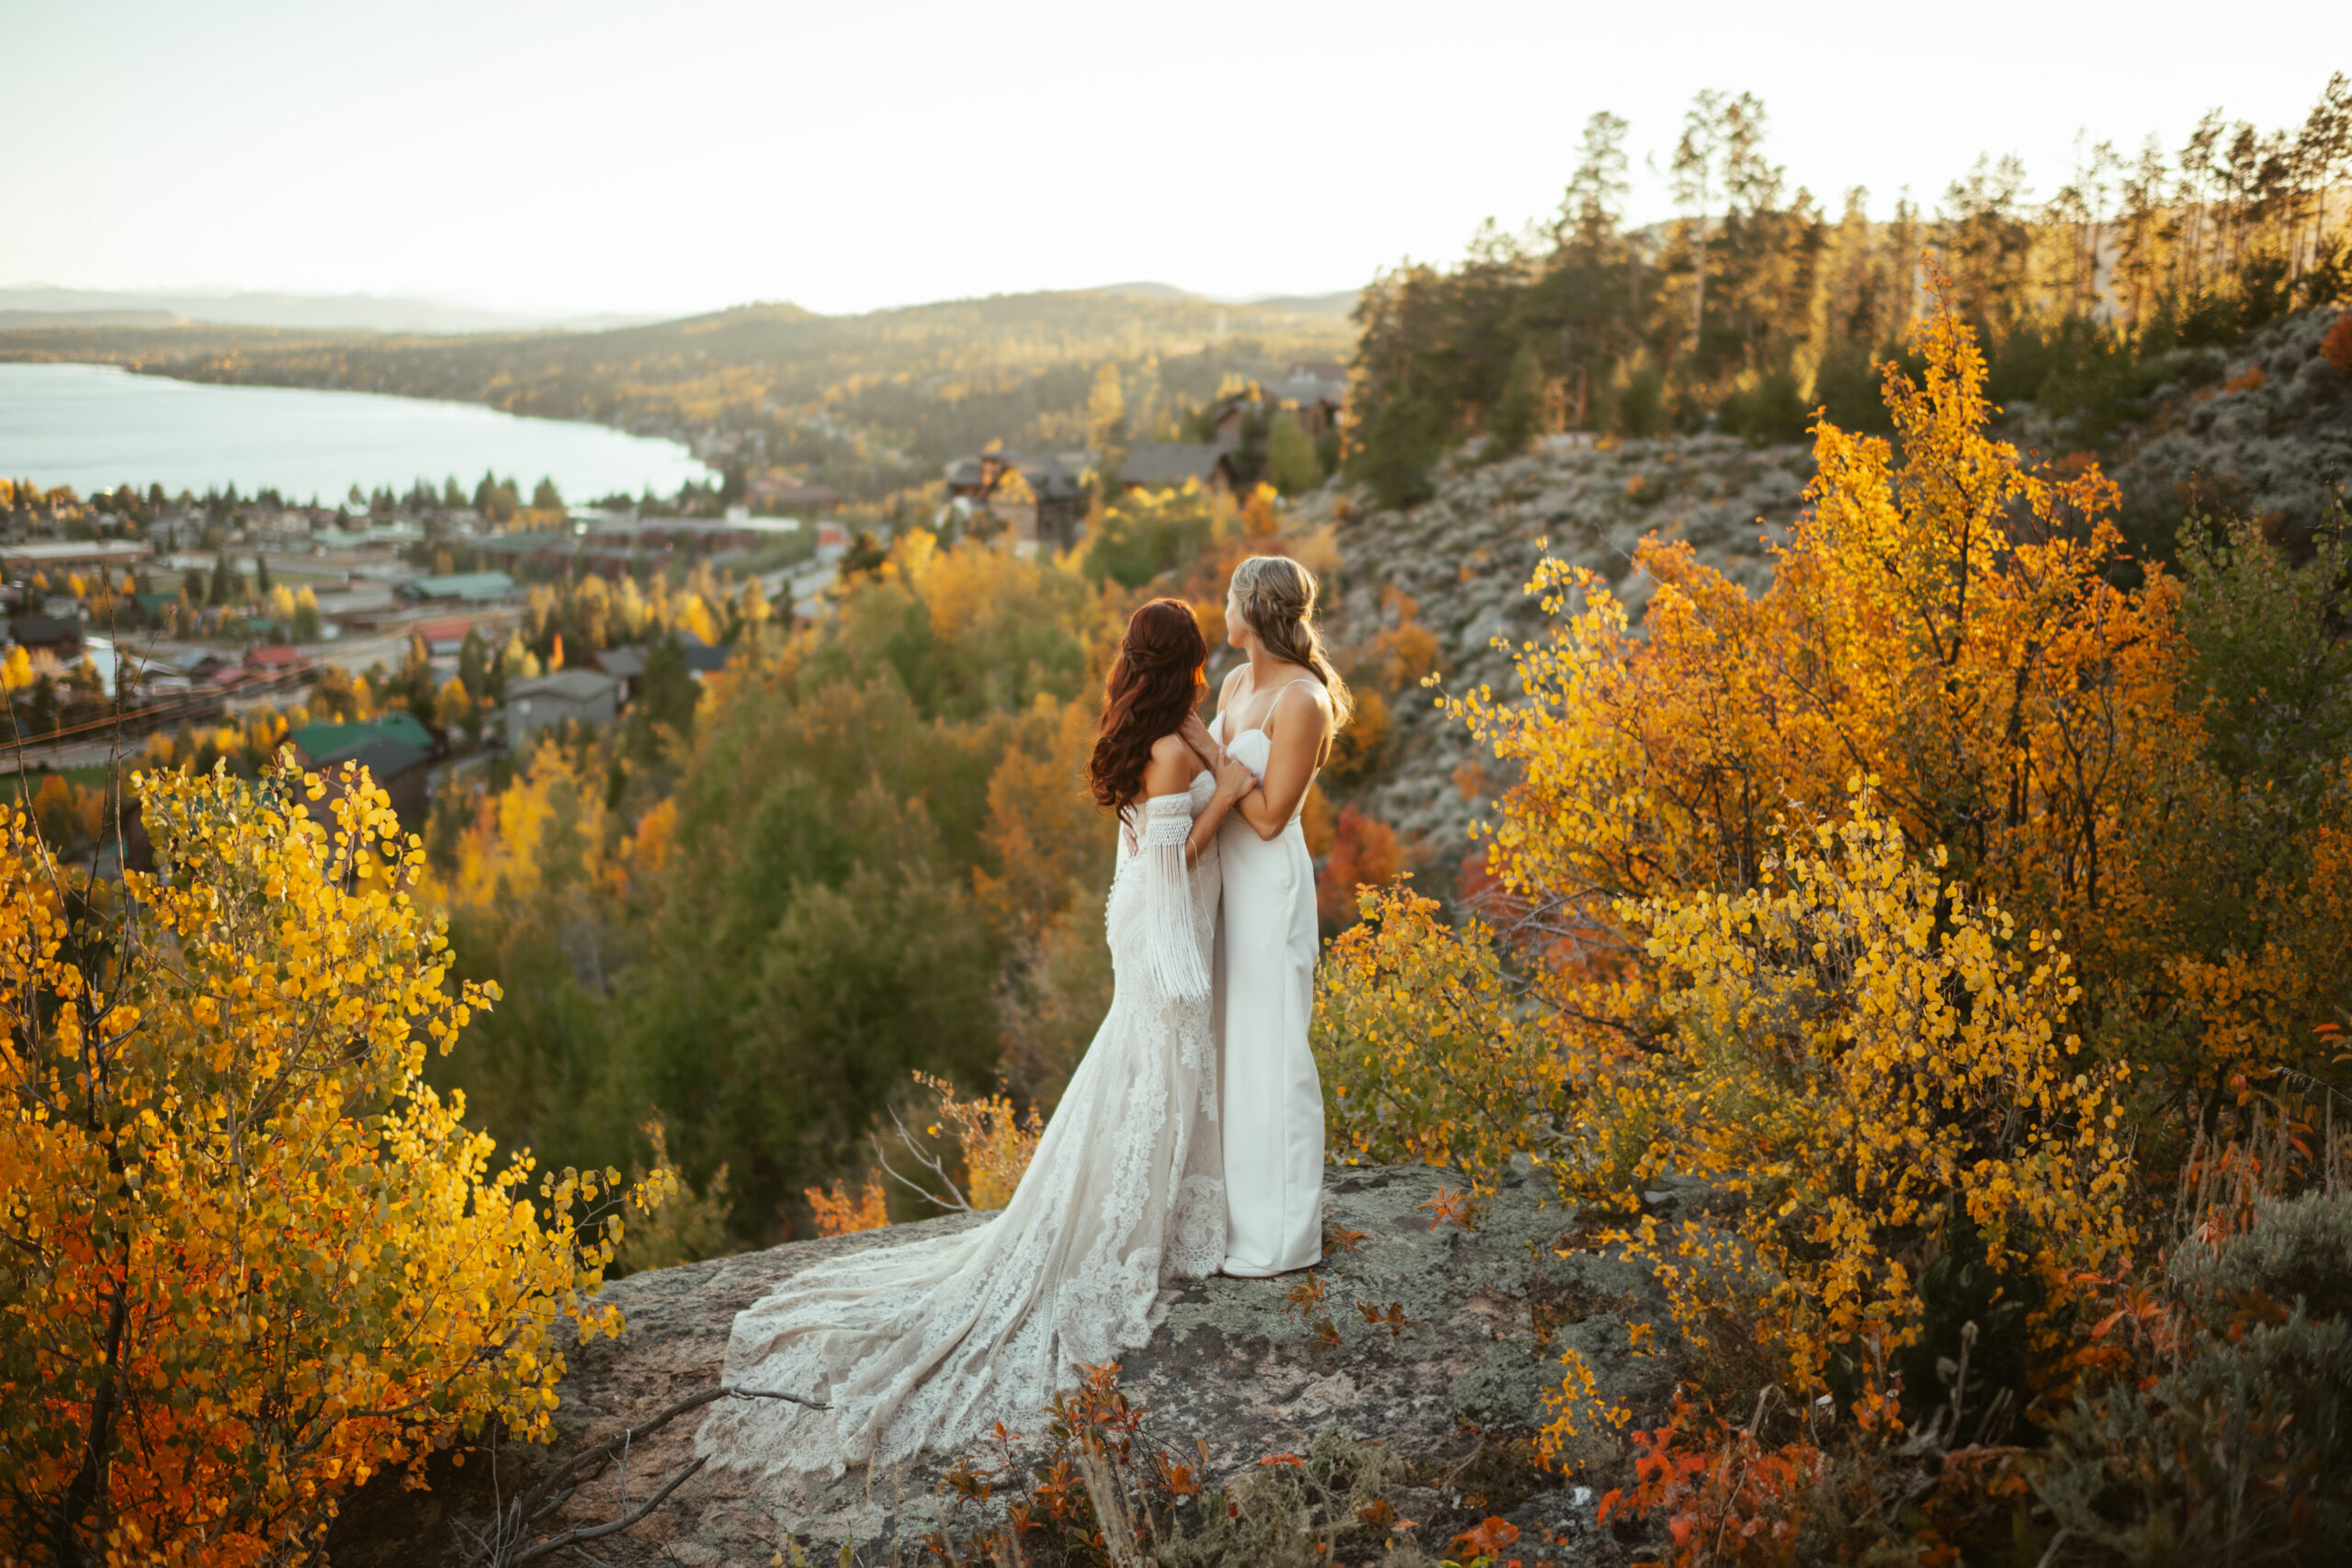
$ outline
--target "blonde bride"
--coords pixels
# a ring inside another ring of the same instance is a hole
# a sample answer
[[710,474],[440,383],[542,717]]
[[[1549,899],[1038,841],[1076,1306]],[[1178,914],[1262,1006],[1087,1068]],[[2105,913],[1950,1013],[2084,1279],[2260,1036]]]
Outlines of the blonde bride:
[[1227,640],[1248,657],[1226,680],[1208,742],[1246,765],[1261,787],[1240,797],[1218,833],[1223,886],[1216,962],[1227,1241],[1223,1273],[1255,1278],[1310,1267],[1321,1258],[1321,1182],[1324,1162],[1323,1102],[1308,1037],[1318,935],[1314,870],[1298,821],[1309,787],[1352,709],[1351,693],[1323,650],[1315,621],[1317,582],[1307,570],[1284,557],[1255,557],[1236,568],[1226,611]]

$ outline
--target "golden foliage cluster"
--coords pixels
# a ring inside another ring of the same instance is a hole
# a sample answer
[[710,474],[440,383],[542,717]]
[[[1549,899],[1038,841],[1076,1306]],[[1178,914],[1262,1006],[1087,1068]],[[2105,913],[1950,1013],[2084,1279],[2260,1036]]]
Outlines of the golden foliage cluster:
[[462,1126],[462,1097],[443,1100],[421,1078],[428,1051],[445,1051],[495,989],[449,984],[442,930],[409,894],[423,854],[363,774],[334,787],[281,764],[255,786],[216,772],[138,778],[158,870],[130,873],[120,892],[70,879],[21,811],[0,824],[0,1530],[11,1551],[80,1561],[251,1563],[313,1553],[343,1493],[495,1417],[518,1437],[545,1437],[570,1343],[618,1329],[616,1314],[592,1299],[622,1228],[614,1214],[593,1243],[578,1228],[588,1206],[617,1195],[614,1172],[534,1177],[527,1155],[493,1169],[492,1140]]
[[1475,919],[1455,930],[1442,923],[1437,902],[1401,886],[1361,891],[1361,921],[1332,941],[1324,955],[1311,1033],[1327,1096],[1327,1128],[1333,1157],[1352,1164],[1416,1160],[1462,1170],[1489,1191],[1517,1155],[1551,1146],[1559,1137],[1553,1113],[1563,1095],[1562,1067],[1548,1034],[1512,992],[1490,931]]
[[811,1210],[818,1235],[827,1237],[882,1228],[889,1224],[880,1171],[868,1171],[859,1190],[853,1194],[842,1179],[836,1178],[828,1188],[808,1187],[803,1194]]
[[[2211,894],[2182,870],[2281,809],[2216,765],[2207,727],[2224,717],[2202,684],[2177,581],[2126,560],[2110,518],[2117,493],[2093,464],[2050,477],[1985,434],[1984,364],[1971,333],[1942,302],[1916,333],[1924,379],[1885,374],[1894,443],[1816,425],[1817,476],[1768,591],[1754,597],[1678,545],[1646,542],[1636,561],[1657,586],[1639,629],[1597,576],[1546,558],[1530,586],[1555,618],[1555,636],[1514,650],[1519,700],[1482,689],[1441,699],[1511,777],[1485,845],[1525,988],[1503,985],[1482,928],[1447,931],[1401,900],[1335,944],[1317,1010],[1332,1122],[1364,1153],[1414,1152],[1488,1179],[1513,1148],[1548,1164],[1570,1197],[1624,1212],[1644,1183],[1679,1180],[1713,1193],[1702,1222],[1629,1224],[1619,1237],[1656,1264],[1692,1340],[1742,1325],[1798,1389],[1874,1372],[1918,1334],[1921,1273],[1937,1258],[1967,1254],[2037,1302],[2033,1339],[2044,1368],[2078,1276],[2129,1257],[2145,1161],[2164,1162],[2243,1084],[2309,1068],[2310,1026],[2345,998],[2341,955],[2352,947],[2346,816],[2352,782],[2338,766],[2315,786],[2326,800],[2279,854],[2229,889],[2233,925],[2216,927]],[[1593,1413],[1570,1387],[1554,1444]]]
[[1920,1312],[1915,1237],[1967,1224],[1994,1271],[2042,1281],[2048,1313],[2071,1301],[2077,1277],[2101,1269],[2134,1240],[2122,1201],[2131,1167],[2119,1096],[2125,1069],[2088,1062],[2068,1023],[2081,995],[2068,957],[2044,931],[2020,931],[2010,913],[1939,876],[1943,852],[1921,864],[1858,779],[1852,812],[1840,823],[1786,833],[1750,890],[1632,903],[1623,911],[1665,983],[1657,1003],[1672,1034],[1652,1065],[1598,1079],[1579,1118],[1608,1135],[1575,1153],[1580,1175],[1611,1170],[1627,1159],[1635,1182],[1698,1172],[1736,1201],[1725,1219],[1683,1221],[1667,1234],[1646,1214],[1631,1234],[1637,1253],[1656,1259],[1687,1340],[1707,1348],[1714,1315],[1744,1323],[1760,1303],[1775,1327],[1789,1387],[1826,1387],[1839,1347],[1903,1345]]
[[927,1129],[934,1136],[949,1129],[962,1151],[967,1172],[966,1195],[975,1210],[1000,1210],[1010,1201],[1044,1133],[1043,1118],[1033,1106],[1024,1117],[1017,1112],[1009,1096],[1000,1094],[962,1099],[950,1082],[934,1075],[917,1073],[917,1080],[938,1096],[938,1120]]

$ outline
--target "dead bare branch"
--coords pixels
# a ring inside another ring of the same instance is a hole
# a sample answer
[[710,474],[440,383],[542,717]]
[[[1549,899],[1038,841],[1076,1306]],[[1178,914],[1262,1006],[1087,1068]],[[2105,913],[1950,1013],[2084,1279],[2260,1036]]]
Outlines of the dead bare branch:
[[647,1517],[708,1461],[700,1457],[668,1478],[648,1500],[616,1519],[578,1527],[536,1541],[531,1539],[568,1505],[581,1488],[617,1460],[625,1463],[629,1450],[678,1418],[724,1398],[777,1399],[814,1410],[827,1409],[825,1404],[786,1392],[724,1387],[710,1388],[675,1403],[650,1419],[627,1428],[571,1457],[509,1504],[499,1494],[495,1436],[490,1449],[494,1515],[486,1532],[459,1524],[456,1527],[470,1542],[464,1568],[517,1568],[566,1550],[594,1562],[581,1547],[583,1543],[618,1533]]
[[874,1142],[877,1160],[885,1172],[902,1186],[945,1212],[968,1213],[976,1212],[963,1191],[948,1175],[941,1159],[920,1145],[901,1121],[896,1109],[892,1107],[890,1114],[900,1141],[914,1159],[932,1172],[944,1187],[948,1195],[944,1197],[899,1173],[891,1166],[877,1138]]

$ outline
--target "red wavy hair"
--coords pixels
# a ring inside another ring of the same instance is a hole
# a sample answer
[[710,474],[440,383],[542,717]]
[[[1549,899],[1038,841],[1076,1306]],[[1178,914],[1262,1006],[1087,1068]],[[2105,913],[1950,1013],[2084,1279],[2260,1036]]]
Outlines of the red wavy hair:
[[1196,615],[1184,601],[1163,597],[1142,605],[1131,616],[1107,678],[1100,734],[1088,765],[1090,791],[1100,807],[1115,812],[1138,795],[1153,746],[1160,738],[1176,732],[1204,692],[1206,645]]

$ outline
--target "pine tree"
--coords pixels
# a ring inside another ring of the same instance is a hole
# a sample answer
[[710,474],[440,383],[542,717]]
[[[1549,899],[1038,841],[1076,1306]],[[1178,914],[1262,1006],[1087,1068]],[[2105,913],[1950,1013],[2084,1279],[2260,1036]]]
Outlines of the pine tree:
[[471,699],[479,703],[487,692],[489,659],[487,647],[478,629],[469,626],[460,646],[458,662],[458,678]]
[[1542,365],[1532,344],[1522,344],[1512,358],[1503,394],[1494,405],[1487,421],[1488,441],[1485,456],[1489,460],[1522,452],[1536,432],[1542,419],[1545,389]]
[[243,585],[242,575],[233,567],[227,553],[223,551],[217,555],[215,567],[210,580],[209,603],[216,607],[232,605],[242,600]]
[[1391,507],[1408,506],[1433,493],[1426,471],[1443,451],[1444,438],[1441,416],[1417,389],[1403,388],[1381,403],[1370,422],[1361,444],[1345,462],[1350,477],[1370,485],[1381,505]]
[[1685,117],[1683,130],[1672,158],[1673,191],[1676,200],[1696,208],[1696,220],[1692,249],[1694,286],[1690,340],[1695,352],[1703,337],[1705,304],[1709,215],[1723,157],[1722,117],[1725,105],[1724,95],[1712,89],[1697,93]]

